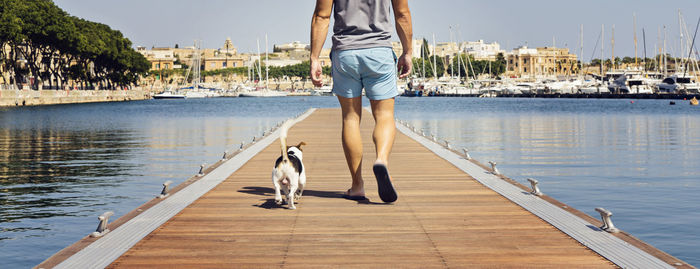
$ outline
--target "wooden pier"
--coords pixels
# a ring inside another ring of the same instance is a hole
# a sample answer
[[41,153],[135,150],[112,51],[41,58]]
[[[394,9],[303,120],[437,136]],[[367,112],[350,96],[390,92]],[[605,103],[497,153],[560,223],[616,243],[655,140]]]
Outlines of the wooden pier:
[[[100,239],[86,238],[44,262],[37,268],[68,267],[79,265],[116,268],[318,268],[323,267],[358,268],[601,268],[624,266],[592,244],[576,240],[573,232],[552,224],[513,201],[518,201],[493,190],[475,178],[489,171],[482,166],[473,166],[483,170],[476,175],[467,174],[455,162],[456,158],[443,158],[424,145],[428,139],[414,139],[400,132],[397,136],[389,167],[399,198],[395,204],[383,204],[376,193],[376,184],[370,168],[374,158],[371,130],[374,123],[369,113],[365,113],[362,125],[365,152],[363,166],[368,201],[359,202],[342,199],[342,192],[349,187],[350,179],[340,141],[340,109],[317,110],[290,130],[288,141],[294,144],[305,140],[304,157],[308,178],[306,189],[296,211],[274,204],[270,175],[273,163],[279,154],[278,140],[270,136],[267,145],[261,145],[261,151],[247,160],[235,171],[180,211],[153,230],[144,232],[145,237],[133,239],[135,243],[110,246],[100,241],[121,241],[110,237],[140,217],[138,212],[124,217],[110,227],[113,231]],[[685,263],[622,232],[614,235],[595,229],[601,224],[592,218],[571,208],[565,210],[589,222],[588,232],[595,233],[635,246],[641,254],[659,260],[659,264],[650,263],[648,268],[693,268]],[[96,244],[102,244],[93,251],[121,249],[115,259],[106,259],[100,263],[91,263],[97,252],[86,253],[80,258],[71,259]],[[515,185],[503,176],[499,181],[523,190],[523,199],[534,199],[557,208],[569,208],[547,197],[540,198],[526,193],[524,187]],[[178,199],[176,195],[197,183],[189,181],[180,186],[180,191],[163,200]],[[158,201],[151,201],[137,212],[154,211]],[[227,165],[221,164],[207,172],[224,169]]]

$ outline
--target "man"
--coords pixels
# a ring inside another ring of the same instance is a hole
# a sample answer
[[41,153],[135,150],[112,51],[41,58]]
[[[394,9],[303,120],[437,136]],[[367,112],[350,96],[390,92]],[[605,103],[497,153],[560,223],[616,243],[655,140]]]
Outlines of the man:
[[[354,200],[365,200],[364,182],[361,171],[363,149],[360,133],[360,123],[362,111],[362,88],[370,101],[371,107],[376,124],[373,133],[373,138],[377,157],[373,169],[377,181],[380,198],[387,203],[397,201],[397,195],[393,187],[387,168],[389,155],[395,139],[394,98],[398,95],[397,82],[397,66],[400,78],[405,78],[410,74],[412,67],[412,22],[407,0],[317,0],[311,27],[311,45],[310,70],[313,83],[316,87],[322,86],[322,68],[319,61],[319,56],[327,36],[331,13],[334,17],[333,46],[331,55],[332,65],[333,91],[337,96],[342,109],[342,142],[347,162],[352,178],[352,186],[345,194],[346,198]],[[398,59],[398,66],[391,46],[391,22],[389,18],[392,6],[394,13],[395,27],[403,48],[403,53]]]

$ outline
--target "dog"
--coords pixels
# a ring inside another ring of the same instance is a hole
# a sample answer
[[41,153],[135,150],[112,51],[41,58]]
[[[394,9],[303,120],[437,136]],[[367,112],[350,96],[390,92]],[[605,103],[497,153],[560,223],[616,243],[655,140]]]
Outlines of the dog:
[[[275,202],[279,205],[286,201],[290,209],[296,209],[295,203],[301,198],[306,182],[306,171],[302,162],[303,154],[301,148],[307,143],[301,142],[294,146],[287,146],[287,137],[288,131],[291,126],[291,121],[287,121],[281,126],[280,137],[281,155],[276,161],[272,173],[272,180],[275,192]],[[281,192],[285,192],[284,196]]]

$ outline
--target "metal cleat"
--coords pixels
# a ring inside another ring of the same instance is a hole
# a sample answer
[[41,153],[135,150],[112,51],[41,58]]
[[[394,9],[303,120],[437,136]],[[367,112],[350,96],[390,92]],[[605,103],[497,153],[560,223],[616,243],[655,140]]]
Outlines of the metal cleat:
[[490,161],[489,164],[491,165],[493,172],[494,175],[496,175],[500,176],[501,174],[498,170],[496,166],[497,164],[496,162]]
[[603,208],[596,208],[595,210],[600,213],[603,224],[604,225],[599,228],[610,233],[617,233],[620,231],[614,225],[611,219],[613,213]]
[[225,151],[222,157],[222,160],[226,160],[229,153],[228,151]]
[[114,214],[112,211],[108,211],[99,216],[98,219],[100,221],[96,230],[96,231],[90,234],[91,237],[100,237],[106,234],[111,231],[107,228],[109,217],[113,215]]
[[241,142],[239,150],[242,150],[244,146],[244,142]]
[[197,176],[200,177],[204,176],[204,171],[206,164],[207,163],[205,163],[201,165],[200,168],[199,172],[198,172]]
[[445,146],[446,148],[451,150],[452,148],[449,142],[450,141],[444,140]]
[[163,184],[163,188],[160,195],[159,194],[158,198],[162,198],[161,199],[166,197],[169,196],[169,186],[174,182],[170,180],[169,180],[164,183]]
[[437,142],[437,139],[435,135],[433,134],[431,134],[431,138],[433,142]]
[[538,196],[544,195],[543,194],[540,190],[538,186],[538,181],[532,178],[530,178],[526,179],[530,182],[532,189],[531,194]]
[[469,150],[465,148],[463,148],[464,155],[466,160],[471,160],[472,158],[469,153]]

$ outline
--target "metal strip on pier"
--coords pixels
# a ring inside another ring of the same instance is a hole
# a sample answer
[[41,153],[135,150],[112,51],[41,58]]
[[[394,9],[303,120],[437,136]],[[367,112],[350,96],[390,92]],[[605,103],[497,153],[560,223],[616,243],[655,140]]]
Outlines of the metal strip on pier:
[[[146,236],[169,220],[181,211],[222,182],[257,154],[279,138],[280,129],[278,129],[233,157],[214,170],[200,179],[140,214],[59,264],[54,268],[103,268],[109,265]],[[313,113],[316,109],[310,109],[294,120],[294,124],[303,120]]]
[[416,141],[440,157],[446,160],[465,172],[484,185],[544,220],[579,242],[622,268],[675,268],[670,265],[642,250],[610,234],[592,226],[589,222],[562,209],[503,180],[497,176],[448,149],[412,131],[404,125],[397,124],[398,130]]

